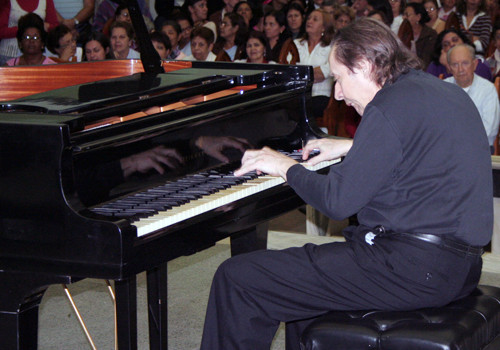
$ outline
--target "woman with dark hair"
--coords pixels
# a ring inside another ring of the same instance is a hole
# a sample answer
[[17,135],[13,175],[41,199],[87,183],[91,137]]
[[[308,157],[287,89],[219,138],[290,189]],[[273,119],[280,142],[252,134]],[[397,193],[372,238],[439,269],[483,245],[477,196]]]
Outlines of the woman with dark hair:
[[486,12],[486,5],[485,0],[462,0],[457,3],[457,15],[463,31],[469,36],[470,40],[475,48],[477,54],[484,55],[488,47],[492,30],[491,17]]
[[111,45],[114,57],[118,59],[140,59],[140,53],[132,48],[133,30],[132,26],[129,23],[116,21],[111,25],[110,30],[110,35]]
[[48,33],[47,47],[51,53],[58,57],[53,57],[54,60],[61,63],[68,62],[79,62],[82,60],[83,52],[82,48],[76,46],[76,38],[71,30],[64,24],[60,24],[53,29]]
[[212,51],[214,43],[214,34],[212,30],[203,26],[198,26],[192,30],[190,39],[192,55],[188,56],[183,59],[193,61],[195,60],[200,61],[215,61],[216,55]]
[[248,31],[245,21],[239,14],[233,12],[231,13],[226,13],[222,20],[220,28],[220,34],[214,46],[214,53],[217,55],[220,51],[224,50],[233,62],[236,57],[236,59],[240,58],[245,49],[244,47]]
[[403,20],[403,12],[406,6],[406,0],[390,0],[390,4],[392,11],[393,17],[393,21],[391,25],[391,30],[396,34],[398,34],[399,30],[400,27]]
[[167,20],[163,22],[159,30],[168,36],[172,48],[168,59],[182,59],[186,54],[182,53],[179,47],[179,43],[182,30],[180,26],[176,21],[172,20]]
[[296,2],[291,2],[287,7],[285,11],[286,17],[286,29],[290,36],[294,39],[300,38],[304,35],[305,31],[305,10],[300,4]]
[[404,18],[410,23],[413,33],[413,39],[411,43],[411,51],[415,53],[423,62],[423,67],[426,68],[430,62],[435,42],[438,34],[432,29],[425,25],[429,22],[430,18],[422,3],[410,2],[406,7],[404,11]]
[[280,11],[273,10],[264,15],[264,32],[269,43],[271,50],[270,54],[268,54],[268,58],[273,61],[279,62],[280,53],[284,43],[289,37],[285,30],[286,28],[286,23],[285,14]]
[[368,0],[367,10],[366,8],[367,14],[368,14],[373,11],[380,13],[384,23],[388,25],[389,27],[392,25],[394,16],[393,15],[393,11],[391,6],[389,0]]
[[311,65],[314,69],[314,83],[312,89],[313,104],[312,102],[313,114],[314,118],[321,118],[330,98],[332,89],[332,79],[330,74],[329,55],[331,48],[330,44],[334,33],[334,28],[333,17],[322,9],[312,10],[306,19],[305,33],[302,38],[294,40],[296,46],[299,53],[301,65]]
[[258,20],[258,16],[256,16],[255,11],[250,4],[246,1],[239,1],[239,2],[235,4],[233,11],[233,12],[238,14],[243,17],[248,29],[249,30],[255,26]]
[[[446,78],[451,76],[446,56],[449,49],[459,44],[466,44],[471,45],[469,38],[459,29],[452,28],[442,31],[438,36],[434,48],[431,62],[427,68],[427,72],[438,77]],[[486,79],[491,80],[492,76],[490,70],[486,64],[479,59],[475,73]]]
[[266,56],[269,51],[270,53],[269,43],[268,45],[267,39],[263,33],[258,31],[252,31],[249,35],[246,44],[245,52],[247,58],[245,59],[235,60],[235,62],[260,63],[277,63],[272,61],[268,61]]
[[423,4],[430,18],[430,20],[426,25],[430,27],[435,30],[438,34],[442,32],[445,28],[445,22],[439,18],[438,13],[439,9],[438,5],[437,0],[425,0]]
[[150,38],[155,49],[158,53],[161,59],[163,60],[167,60],[170,54],[171,50],[172,47],[168,36],[162,32],[155,31],[151,33],[150,34]]
[[206,0],[186,0],[183,5],[183,9],[185,13],[189,15],[192,21],[194,26],[202,25],[207,22],[208,11],[207,2]]
[[10,66],[29,65],[55,64],[56,62],[49,58],[43,55],[47,34],[44,28],[44,23],[41,17],[34,13],[29,13],[19,18],[18,22],[17,41],[22,55],[11,59],[6,62],[6,65]]
[[112,59],[113,57],[110,47],[110,42],[108,37],[101,32],[92,32],[88,37],[84,45],[84,55],[83,60],[88,61],[94,61],[99,60]]

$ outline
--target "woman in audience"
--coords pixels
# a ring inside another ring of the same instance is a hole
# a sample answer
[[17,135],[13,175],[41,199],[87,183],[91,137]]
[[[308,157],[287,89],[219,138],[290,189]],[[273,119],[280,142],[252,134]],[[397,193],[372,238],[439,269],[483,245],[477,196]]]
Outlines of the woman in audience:
[[180,25],[176,21],[170,20],[165,20],[162,24],[160,31],[167,35],[169,39],[172,48],[168,59],[182,59],[186,54],[182,53],[179,47],[179,42],[182,31]]
[[370,14],[369,13],[374,11],[379,14],[382,19],[383,22],[390,27],[392,25],[393,21],[393,11],[391,6],[389,0],[367,0],[368,4],[366,8],[366,14]]
[[47,34],[44,28],[44,23],[40,16],[34,13],[30,13],[20,17],[18,23],[17,40],[20,50],[23,53],[18,57],[12,58],[5,63],[9,66],[32,65],[53,64],[57,62],[43,55]]
[[188,14],[190,17],[194,27],[202,25],[207,22],[208,11],[207,2],[206,0],[185,0],[184,3],[183,8],[186,14]]
[[451,13],[456,11],[456,0],[442,0],[441,3],[441,8],[439,9],[438,16],[440,19],[446,22],[448,18]]
[[286,28],[290,36],[294,39],[300,38],[304,35],[305,31],[305,20],[304,22],[305,15],[305,11],[303,7],[298,3],[290,3],[286,9]]
[[277,63],[272,61],[268,61],[266,57],[266,53],[270,51],[267,39],[263,33],[258,31],[252,31],[249,35],[246,44],[246,59],[237,60],[234,62],[262,63]]
[[133,28],[129,23],[125,22],[115,22],[111,25],[110,29],[111,49],[112,47],[113,54],[116,59],[140,59],[140,53],[137,51],[131,48],[132,41],[133,35]]
[[399,31],[399,29],[403,20],[403,12],[405,8],[406,4],[406,0],[390,0],[390,4],[392,9],[393,17],[393,21],[391,25],[391,30],[397,35]]
[[430,18],[425,8],[421,3],[412,2],[408,3],[404,11],[404,18],[408,20],[411,26],[413,33],[413,39],[411,43],[411,51],[415,53],[421,60],[425,69],[428,65],[430,63],[435,43],[438,34],[431,28],[426,25]]
[[345,6],[340,6],[342,7],[338,8],[334,15],[334,20],[335,30],[339,30],[343,28],[351,23],[355,20],[355,11],[351,7]]
[[488,48],[490,38],[492,30],[492,26],[491,17],[486,12],[486,5],[485,0],[462,0],[457,3],[457,14],[463,31],[469,38],[475,48],[478,55],[485,55]]
[[[471,45],[469,38],[461,31],[454,28],[443,30],[438,36],[435,45],[432,57],[432,61],[427,68],[427,72],[438,77],[446,78],[452,75],[448,67],[447,57],[446,57],[448,50],[459,44],[467,44]],[[491,80],[491,75],[489,67],[480,59],[476,68],[475,73],[486,79]]]
[[[119,6],[118,1],[108,0],[104,0],[100,1],[96,1],[96,7],[95,14],[92,25],[93,31],[103,31],[107,36],[109,33],[109,28],[112,22],[113,22],[119,17],[121,17],[117,20],[126,21],[130,20],[128,9],[124,6]],[[139,8],[142,14],[148,30],[153,30],[153,19],[149,9],[147,0],[138,0]],[[124,9],[127,11],[122,11]]]
[[288,39],[288,35],[285,31],[286,25],[286,21],[284,13],[280,11],[273,10],[264,15],[264,32],[268,40],[271,51],[268,56],[272,61],[279,62],[279,58],[282,46],[283,46],[284,42]]
[[248,30],[243,17],[233,12],[231,13],[226,13],[221,21],[220,34],[214,46],[214,53],[217,54],[223,50],[226,52],[232,61],[241,57],[245,49],[244,47]]
[[63,24],[60,24],[49,32],[47,42],[47,47],[52,54],[56,55],[56,57],[52,57],[53,60],[60,63],[71,62],[79,62],[82,60],[83,52],[82,48],[77,47],[76,43],[76,39],[72,31],[68,27]]
[[214,34],[212,30],[203,26],[200,26],[193,29],[191,33],[191,39],[190,37],[192,55],[188,56],[183,59],[187,60],[210,61],[215,61],[216,55],[212,51],[214,43]]
[[304,36],[300,39],[296,39],[294,42],[297,47],[300,57],[300,64],[305,65],[310,65],[314,67],[314,83],[312,88],[313,104],[312,102],[313,115],[316,119],[322,117],[332,91],[332,79],[330,74],[329,55],[331,47],[330,45],[334,32],[333,17],[321,9],[311,11],[307,18]]
[[93,61],[109,59],[113,58],[111,51],[109,38],[101,32],[92,32],[84,45],[84,60],[89,61]]
[[18,31],[18,22],[21,17],[29,13],[34,13],[38,15],[44,23],[43,30],[48,30],[58,25],[57,13],[54,6],[53,0],[0,0],[0,65],[5,64],[7,60],[20,56],[22,53],[19,48],[17,37]]
[[162,60],[167,60],[170,54],[171,50],[171,44],[168,36],[162,32],[155,31],[150,34],[150,38],[152,42],[154,47]]
[[435,30],[437,34],[441,33],[445,28],[445,22],[438,17],[438,7],[437,0],[425,0],[424,5],[425,9],[427,12],[430,18],[430,20],[426,25]]
[[233,11],[243,17],[244,20],[248,29],[250,30],[255,25],[258,18],[254,15],[254,11],[250,5],[247,1],[239,1],[239,2],[235,4]]
[[486,60],[486,62],[489,66],[493,77],[496,77],[500,72],[500,23],[496,23],[493,32],[494,35],[493,38],[495,46],[495,50],[493,54]]
[[193,27],[193,23],[190,17],[183,13],[179,11],[179,12],[175,14],[174,19],[179,25],[181,29],[181,33],[179,37],[178,46],[181,51],[184,55],[184,57],[191,55],[191,51],[190,38]]

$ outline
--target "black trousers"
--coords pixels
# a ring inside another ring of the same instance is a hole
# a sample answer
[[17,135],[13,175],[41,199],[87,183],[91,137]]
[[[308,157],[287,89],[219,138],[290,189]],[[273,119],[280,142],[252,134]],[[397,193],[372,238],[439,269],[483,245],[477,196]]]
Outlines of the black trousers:
[[201,347],[202,350],[250,350],[269,349],[280,322],[287,322],[287,349],[299,349],[299,333],[310,320],[332,310],[362,310],[371,309],[394,310],[406,310],[424,307],[441,306],[467,295],[475,288],[479,280],[482,264],[481,256],[464,256],[426,242],[398,237],[386,237],[376,238],[373,245],[366,243],[363,235],[345,243],[335,243],[320,245],[309,244],[299,248],[291,248],[279,251],[258,251],[234,257],[221,264],[214,277],[208,305]]

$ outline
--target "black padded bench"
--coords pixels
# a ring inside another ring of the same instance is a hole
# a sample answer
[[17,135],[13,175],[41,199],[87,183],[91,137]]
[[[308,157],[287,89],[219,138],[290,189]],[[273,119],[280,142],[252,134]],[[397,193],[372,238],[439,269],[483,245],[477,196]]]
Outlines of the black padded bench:
[[301,349],[308,350],[362,350],[366,349],[399,350],[500,350],[500,288],[488,286],[479,286],[470,296],[440,308],[431,308],[412,311],[396,312],[375,311],[345,312],[331,312],[313,321],[303,332],[301,338]]

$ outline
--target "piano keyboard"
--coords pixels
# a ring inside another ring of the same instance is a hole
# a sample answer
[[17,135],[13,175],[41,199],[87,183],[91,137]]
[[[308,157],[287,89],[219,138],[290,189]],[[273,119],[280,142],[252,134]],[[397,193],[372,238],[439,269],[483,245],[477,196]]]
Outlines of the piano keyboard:
[[[128,218],[137,229],[137,236],[140,237],[220,207],[238,200],[266,190],[284,183],[284,178],[265,175],[258,176],[255,172],[241,177],[235,177],[231,171],[213,170],[196,174],[125,197],[92,209],[96,213],[111,216]],[[312,171],[320,170],[338,162],[338,160],[320,162],[314,166],[304,165]],[[289,155],[296,159],[300,159],[300,153],[296,152]]]

